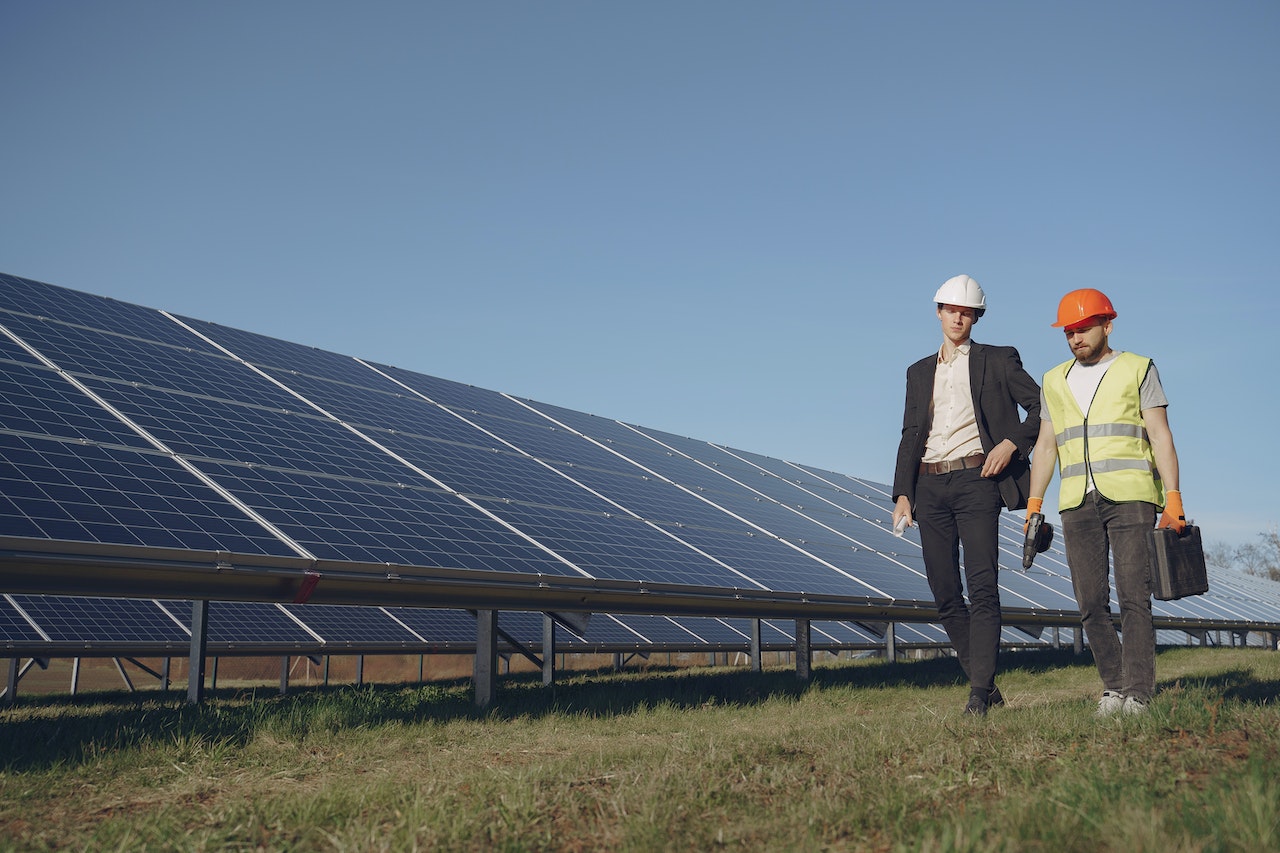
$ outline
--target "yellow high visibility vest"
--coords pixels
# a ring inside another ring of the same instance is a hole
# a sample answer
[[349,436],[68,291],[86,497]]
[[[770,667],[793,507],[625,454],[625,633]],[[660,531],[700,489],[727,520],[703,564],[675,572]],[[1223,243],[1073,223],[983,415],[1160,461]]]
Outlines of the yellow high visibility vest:
[[1067,374],[1076,360],[1065,361],[1045,374],[1043,388],[1050,418],[1055,428],[1060,474],[1059,511],[1074,509],[1083,503],[1090,475],[1098,494],[1114,502],[1144,501],[1163,507],[1164,493],[1141,413],[1139,389],[1151,365],[1151,359],[1122,351],[1107,370],[1090,405],[1088,418],[1082,411],[1067,383]]

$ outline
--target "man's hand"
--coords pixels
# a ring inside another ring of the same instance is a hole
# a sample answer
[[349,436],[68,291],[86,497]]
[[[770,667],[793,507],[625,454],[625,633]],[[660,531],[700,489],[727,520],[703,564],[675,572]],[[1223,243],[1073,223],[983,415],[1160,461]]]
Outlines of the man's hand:
[[1004,439],[988,453],[981,471],[981,476],[985,478],[991,478],[1000,474],[1008,465],[1017,451],[1016,445],[1008,439]]
[[1186,521],[1180,491],[1176,490],[1168,490],[1166,494],[1166,504],[1157,527],[1160,528],[1171,527],[1177,534],[1181,535],[1186,527]]
[[1027,500],[1027,513],[1024,521],[1023,532],[1027,533],[1032,515],[1042,513],[1043,502],[1043,498],[1039,497],[1029,497]]
[[900,524],[902,531],[912,526],[913,520],[911,510],[910,501],[905,495],[901,495],[896,500],[893,515],[893,520],[894,530],[898,532]]

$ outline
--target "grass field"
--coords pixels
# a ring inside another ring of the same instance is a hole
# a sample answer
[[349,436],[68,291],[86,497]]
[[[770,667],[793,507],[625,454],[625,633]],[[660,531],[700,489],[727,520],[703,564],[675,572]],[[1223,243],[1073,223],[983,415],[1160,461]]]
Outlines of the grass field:
[[496,710],[476,710],[468,683],[299,689],[290,693],[221,690],[202,707],[185,706],[181,693],[101,694],[29,698],[0,713],[0,850],[581,850],[1266,851],[1280,850],[1280,653],[1246,649],[1172,649],[1158,656],[1159,695],[1145,717],[1095,719],[1098,680],[1089,658],[1056,651],[1005,653],[999,682],[1009,704],[978,720],[960,714],[967,692],[951,659],[892,664],[863,662],[817,667],[808,686],[787,669],[754,673],[726,668],[581,674],[547,689],[534,677],[503,680]]

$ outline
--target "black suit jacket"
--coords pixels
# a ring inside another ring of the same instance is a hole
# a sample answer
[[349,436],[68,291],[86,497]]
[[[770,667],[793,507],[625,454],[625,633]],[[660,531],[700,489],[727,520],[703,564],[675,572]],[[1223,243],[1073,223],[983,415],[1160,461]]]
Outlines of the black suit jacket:
[[[988,452],[1008,437],[1019,449],[1004,471],[996,478],[1006,507],[1015,510],[1025,508],[1029,485],[1029,459],[1038,435],[1040,423],[1040,389],[1034,379],[1025,371],[1016,348],[972,343],[970,351],[970,382],[977,424],[983,449]],[[931,424],[931,409],[937,358],[935,353],[911,365],[907,371],[907,387],[902,436],[897,456],[893,492],[895,498],[906,494],[914,510],[917,478]],[[1019,406],[1026,412],[1025,419],[1019,415]]]

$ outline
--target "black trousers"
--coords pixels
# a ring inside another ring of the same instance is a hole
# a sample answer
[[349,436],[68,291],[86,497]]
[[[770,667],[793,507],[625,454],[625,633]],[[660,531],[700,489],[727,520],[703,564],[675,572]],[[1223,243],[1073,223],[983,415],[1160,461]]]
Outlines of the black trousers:
[[[982,479],[978,467],[939,475],[921,474],[917,483],[915,519],[919,525],[923,554],[928,580],[943,626],[974,691],[990,692],[994,684],[1001,629],[1001,616],[998,580],[998,521],[1004,505],[995,479]],[[962,545],[968,597],[967,605],[960,573]]]

